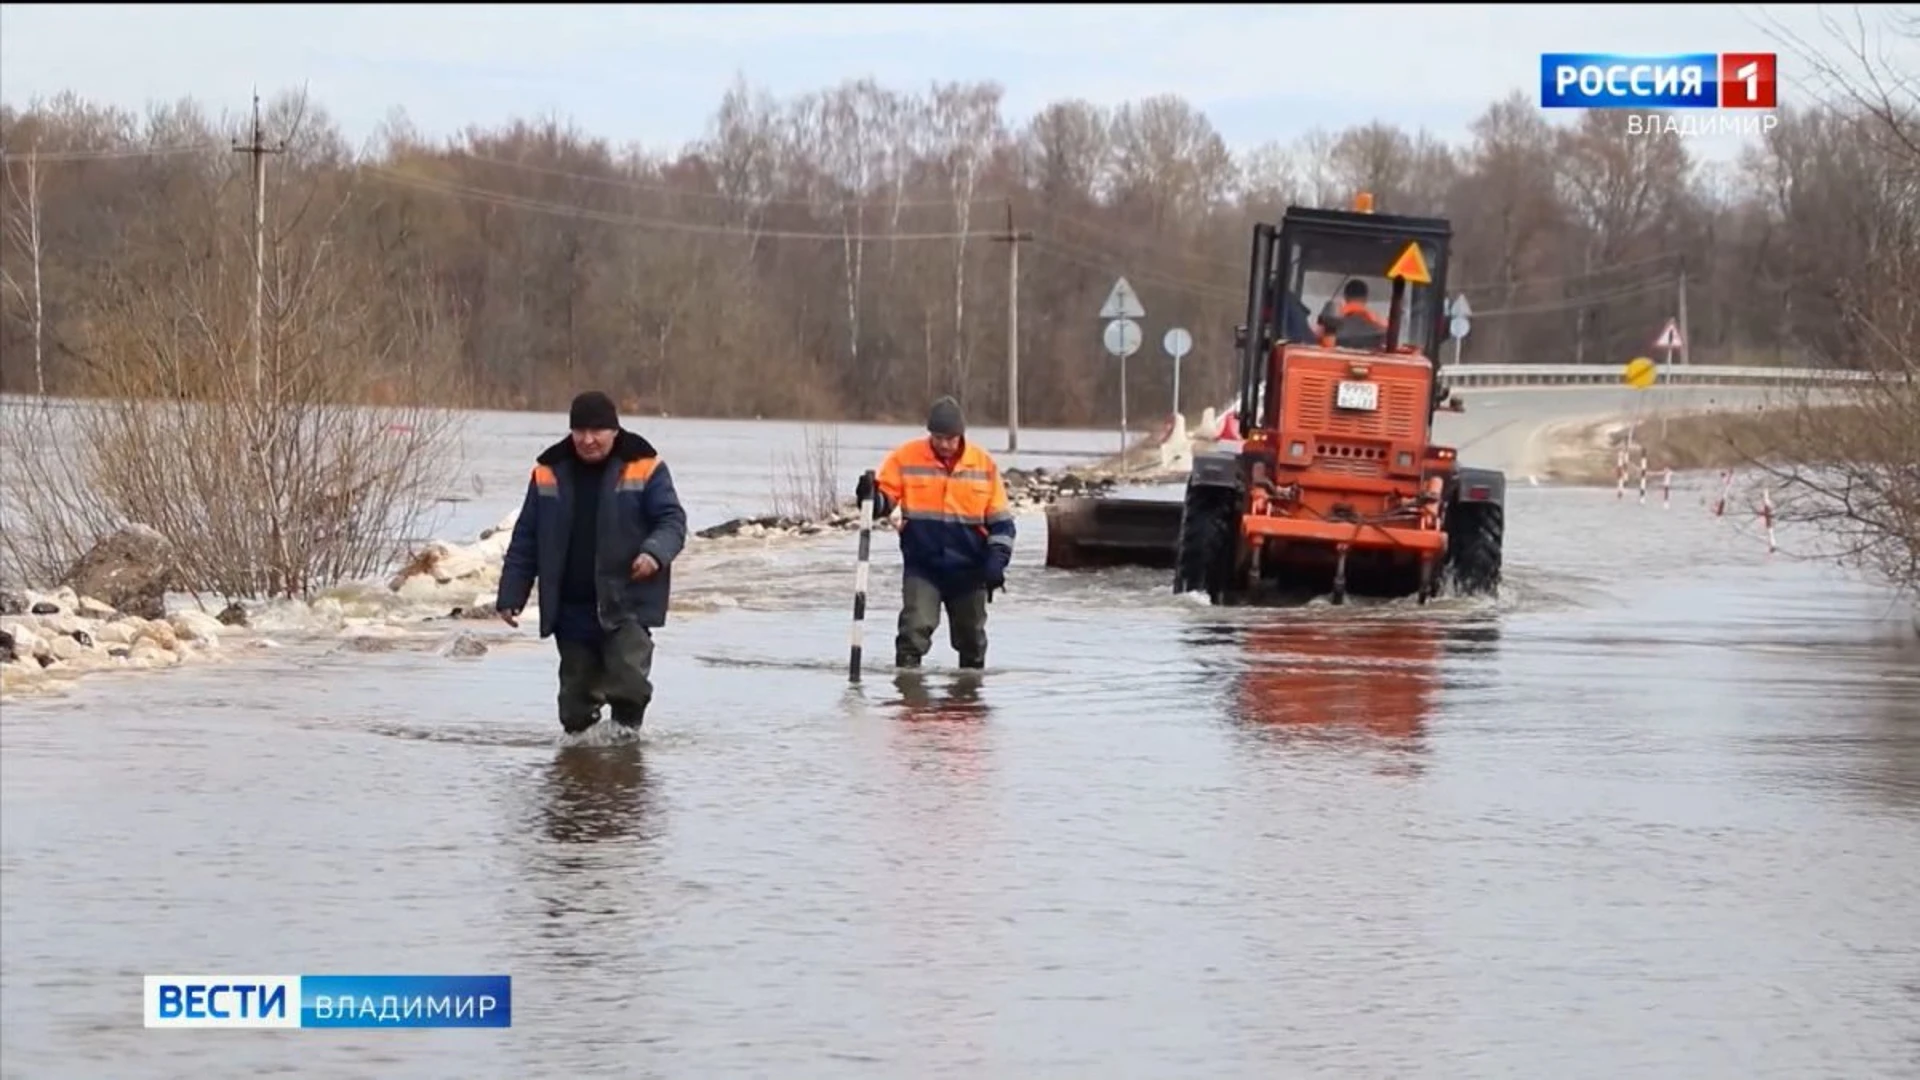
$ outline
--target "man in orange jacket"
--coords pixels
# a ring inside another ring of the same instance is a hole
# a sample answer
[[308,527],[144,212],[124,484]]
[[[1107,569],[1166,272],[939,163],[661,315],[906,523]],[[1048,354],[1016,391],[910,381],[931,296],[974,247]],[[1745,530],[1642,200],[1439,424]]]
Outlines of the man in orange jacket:
[[1378,349],[1384,342],[1387,325],[1368,308],[1369,289],[1364,281],[1356,278],[1348,281],[1343,290],[1343,303],[1334,311],[1330,302],[1320,321],[1325,331],[1321,339],[1322,346],[1364,349]]
[[875,516],[887,516],[896,505],[903,512],[899,532],[903,563],[903,601],[896,640],[896,667],[917,668],[930,647],[944,607],[949,619],[949,636],[963,669],[985,667],[987,606],[993,591],[1003,587],[1016,532],[1006,490],[996,463],[987,451],[966,439],[963,410],[952,397],[942,397],[930,410],[927,436],[904,443],[887,456],[870,487],[864,475],[855,496],[873,499]]

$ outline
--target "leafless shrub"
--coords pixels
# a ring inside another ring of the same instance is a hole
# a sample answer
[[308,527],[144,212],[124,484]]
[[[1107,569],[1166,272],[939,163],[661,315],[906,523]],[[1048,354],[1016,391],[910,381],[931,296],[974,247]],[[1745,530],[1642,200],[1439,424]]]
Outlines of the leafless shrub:
[[[1862,35],[1846,49],[1856,74],[1817,50],[1795,43],[1829,93],[1830,103],[1818,116],[1818,146],[1780,148],[1774,156],[1775,179],[1788,221],[1829,212],[1837,199],[1854,220],[1872,223],[1867,246],[1838,271],[1830,294],[1838,347],[1822,358],[1831,364],[1863,371],[1867,378],[1837,390],[1801,393],[1776,413],[1766,437],[1744,448],[1743,455],[1773,490],[1781,519],[1815,526],[1829,553],[1904,590],[1920,591],[1920,365],[1914,345],[1920,338],[1920,220],[1920,78],[1881,67]],[[1920,22],[1903,27],[1904,36],[1920,38]]]
[[782,455],[781,468],[773,496],[773,511],[778,516],[808,521],[830,517],[839,510],[843,500],[839,487],[839,449],[837,429],[818,429],[810,427],[803,430],[803,448],[801,452]]
[[276,217],[267,246],[257,345],[254,332],[255,278],[249,214],[232,212],[251,193],[224,185],[209,195],[209,213],[202,221],[171,222],[176,242],[167,255],[118,272],[100,303],[97,337],[82,402],[33,407],[18,425],[8,422],[8,521],[3,543],[8,571],[29,582],[55,580],[100,534],[129,521],[150,525],[174,542],[181,588],[229,597],[300,596],[381,570],[398,555],[401,538],[419,534],[443,485],[458,474],[456,414],[423,406],[367,403],[450,400],[459,390],[442,379],[459,340],[409,278],[353,253],[334,222],[355,196],[350,186],[317,184],[281,193],[293,212]]

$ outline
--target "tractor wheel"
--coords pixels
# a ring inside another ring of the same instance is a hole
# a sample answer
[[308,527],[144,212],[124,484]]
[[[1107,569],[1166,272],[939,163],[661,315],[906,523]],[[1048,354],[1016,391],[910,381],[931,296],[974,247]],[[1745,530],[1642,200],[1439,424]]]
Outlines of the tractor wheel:
[[1184,502],[1174,585],[1176,595],[1205,590],[1213,604],[1220,606],[1231,587],[1237,560],[1236,547],[1239,529],[1240,499],[1231,489],[1194,487],[1187,490]]
[[1452,591],[1459,595],[1497,595],[1502,573],[1504,520],[1503,507],[1497,503],[1454,503],[1447,514],[1448,548],[1445,570]]

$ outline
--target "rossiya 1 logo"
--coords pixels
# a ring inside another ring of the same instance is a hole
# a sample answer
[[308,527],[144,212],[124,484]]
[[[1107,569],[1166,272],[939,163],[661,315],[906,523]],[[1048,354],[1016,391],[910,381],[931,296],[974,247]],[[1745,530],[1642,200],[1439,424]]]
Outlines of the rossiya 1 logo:
[[1642,56],[1589,53],[1547,53],[1541,55],[1541,106],[1545,108],[1676,109],[1777,109],[1777,54],[1740,52]]

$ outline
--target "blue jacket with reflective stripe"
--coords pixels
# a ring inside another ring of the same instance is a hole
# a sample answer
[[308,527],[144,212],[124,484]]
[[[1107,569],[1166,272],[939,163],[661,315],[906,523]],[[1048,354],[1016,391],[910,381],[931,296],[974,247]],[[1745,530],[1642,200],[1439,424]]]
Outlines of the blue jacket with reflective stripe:
[[[669,470],[648,440],[624,429],[617,435],[602,482],[596,537],[595,570],[598,621],[604,631],[629,622],[652,628],[664,625],[670,600],[671,566],[686,541],[686,518]],[[506,552],[495,608],[504,611],[523,608],[538,581],[541,637],[555,633],[561,613],[560,591],[572,522],[575,453],[569,437],[550,447],[538,457]],[[652,555],[661,569],[647,580],[633,581],[630,566],[642,551]]]

